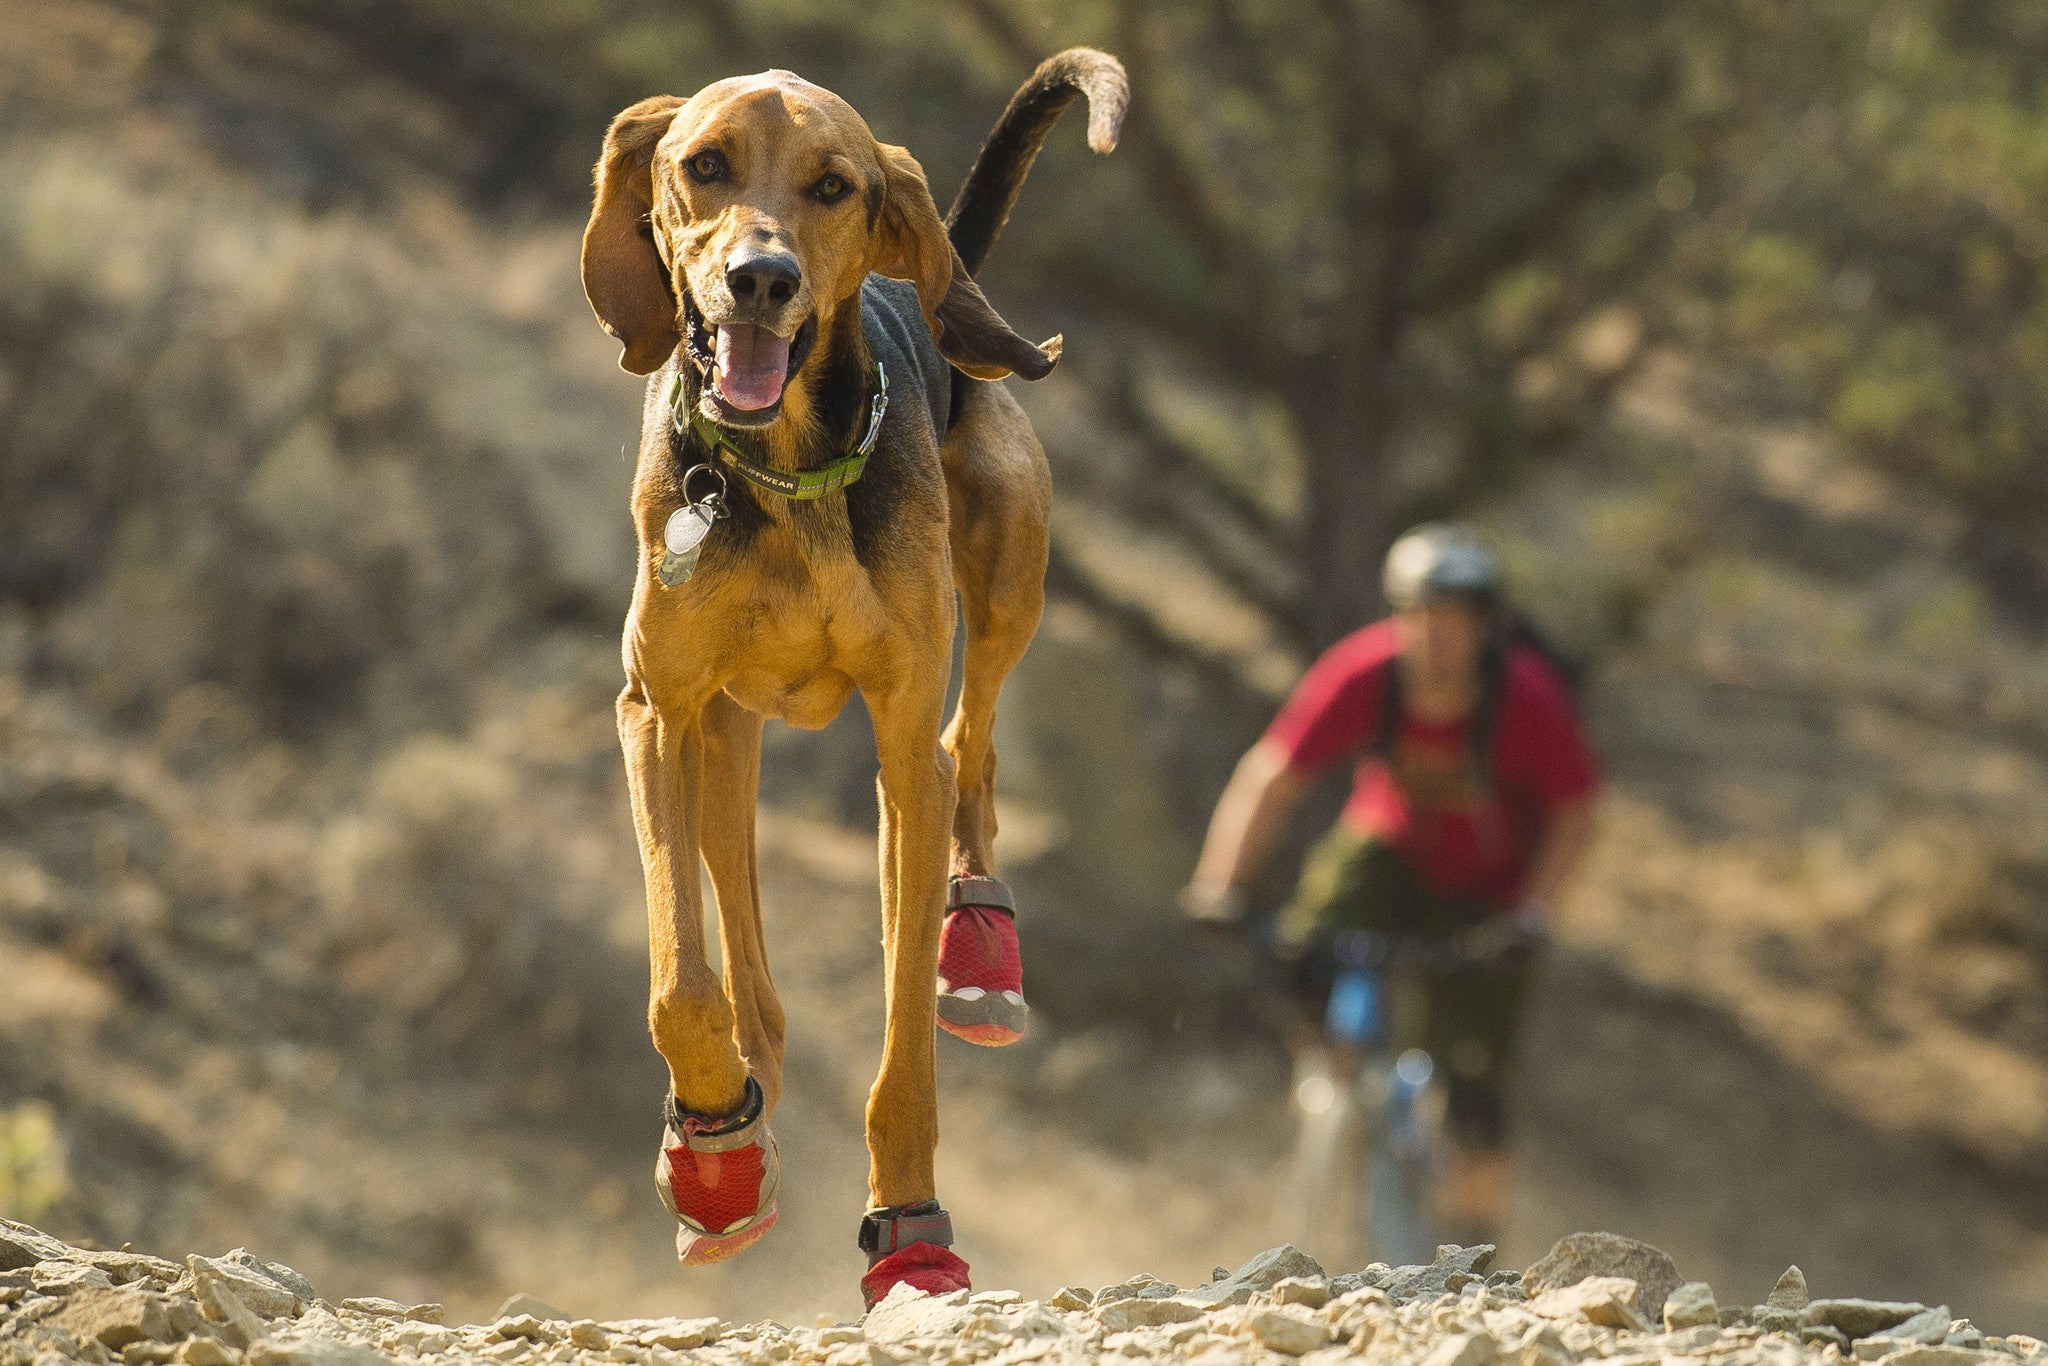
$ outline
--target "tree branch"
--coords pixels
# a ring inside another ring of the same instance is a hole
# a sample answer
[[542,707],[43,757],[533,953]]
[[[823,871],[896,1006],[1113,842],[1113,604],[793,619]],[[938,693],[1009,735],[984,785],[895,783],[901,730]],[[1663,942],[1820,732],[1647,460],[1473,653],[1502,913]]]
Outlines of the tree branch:
[[1106,309],[1137,327],[1163,347],[1206,373],[1280,393],[1298,382],[1298,368],[1293,354],[1274,345],[1253,344],[1222,309],[1210,316],[1191,310],[1136,285],[1130,273],[1108,270],[1085,260],[1062,262],[1059,277],[1049,287],[1081,304]]
[[1107,592],[1067,553],[1056,537],[1050,545],[1046,583],[1051,595],[1073,602],[1109,623],[1154,658],[1172,661],[1194,671],[1207,689],[1228,699],[1233,710],[1263,711],[1272,707],[1272,700],[1251,687],[1229,658],[1201,650],[1171,634],[1148,612]]
[[[1150,201],[1188,241],[1218,285],[1219,298],[1240,333],[1270,339],[1281,310],[1276,305],[1276,292],[1262,279],[1254,249],[1233,226],[1221,190],[1205,177],[1150,112],[1152,106],[1135,97],[1125,117],[1123,143],[1152,189]],[[1033,68],[1042,57],[1037,43],[998,0],[954,0],[1006,54]],[[1126,0],[1117,6],[1120,55],[1132,73],[1134,89],[1144,89],[1141,73],[1150,65],[1150,44],[1144,43],[1134,7]]]
[[1526,212],[1495,226],[1462,252],[1459,258],[1433,278],[1418,282],[1406,298],[1406,307],[1419,316],[1427,316],[1469,303],[1491,282],[1528,259],[1554,236],[1557,222],[1600,191],[1620,188],[1619,155],[1604,146],[1558,174]]

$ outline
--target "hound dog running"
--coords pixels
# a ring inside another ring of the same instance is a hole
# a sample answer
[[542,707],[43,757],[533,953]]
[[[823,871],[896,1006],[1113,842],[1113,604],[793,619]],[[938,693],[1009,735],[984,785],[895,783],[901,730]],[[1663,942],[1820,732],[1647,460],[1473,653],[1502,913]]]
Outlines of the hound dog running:
[[[1012,99],[942,223],[919,164],[904,148],[881,144],[844,100],[785,71],[720,81],[685,99],[651,97],[618,114],[606,136],[581,257],[586,296],[633,374],[649,375],[632,503],[640,556],[623,649],[627,683],[616,708],[646,881],[651,943],[650,1029],[672,1079],[657,1184],[678,1220],[682,1262],[714,1263],[757,1241],[776,1220],[777,1155],[767,1124],[779,1095],[785,1031],[763,944],[754,826],[762,718],[822,728],[859,687],[873,716],[878,753],[887,1037],[866,1112],[870,1208],[859,1227],[871,1303],[899,1282],[943,1292],[969,1281],[935,1188],[935,1024],[976,1044],[1012,1043],[1027,1025],[1011,894],[994,875],[993,724],[1000,684],[1021,658],[1041,616],[1051,491],[1044,453],[1002,377],[1042,378],[1058,359],[1060,338],[1034,347],[998,316],[974,281],[1043,141],[1067,104],[1086,95],[1091,148],[1112,150],[1129,94],[1121,65],[1101,52],[1073,48],[1046,61]],[[723,944],[723,983],[706,963],[698,859],[713,882]],[[965,636],[962,694],[945,722],[957,592]]]

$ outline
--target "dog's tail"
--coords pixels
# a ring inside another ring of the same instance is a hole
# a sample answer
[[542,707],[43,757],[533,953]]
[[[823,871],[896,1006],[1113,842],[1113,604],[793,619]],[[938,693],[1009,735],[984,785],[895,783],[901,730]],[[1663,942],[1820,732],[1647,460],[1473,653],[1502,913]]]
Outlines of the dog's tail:
[[1086,95],[1089,107],[1088,146],[1104,155],[1115,148],[1129,100],[1129,87],[1123,65],[1114,57],[1094,49],[1075,46],[1046,59],[1017,91],[986,141],[945,218],[950,239],[971,276],[978,273],[1012,211],[1023,184],[1046,136],[1076,95]]

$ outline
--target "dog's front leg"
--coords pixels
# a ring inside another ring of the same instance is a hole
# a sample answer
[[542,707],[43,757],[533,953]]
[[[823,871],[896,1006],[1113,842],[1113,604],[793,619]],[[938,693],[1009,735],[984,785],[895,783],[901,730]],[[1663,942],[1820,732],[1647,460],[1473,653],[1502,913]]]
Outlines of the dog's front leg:
[[751,1080],[734,1035],[734,1014],[720,982],[706,961],[699,870],[703,775],[702,697],[672,704],[651,701],[643,681],[634,677],[618,701],[619,725],[646,882],[650,938],[649,1028],[672,1077],[666,1131],[655,1177],[663,1199],[679,1220],[678,1255],[686,1264],[709,1263],[732,1255],[760,1237],[774,1223],[778,1165],[761,1091]]
[[706,960],[699,868],[703,761],[700,707],[666,709],[652,704],[638,681],[629,684],[618,702],[619,724],[646,885],[650,940],[649,1023],[655,1046],[670,1068],[672,1093],[685,1111],[717,1115],[736,1111],[746,1098],[746,1066],[734,1040],[733,1015],[723,987]]
[[886,1030],[882,1066],[866,1107],[871,1210],[862,1228],[872,1267],[862,1283],[871,1303],[901,1281],[935,1293],[967,1284],[967,1265],[950,1251],[951,1225],[936,1201],[934,1160],[938,1134],[935,1064],[936,974],[950,835],[956,798],[954,761],[938,743],[945,683],[942,652],[934,663],[921,664],[892,688],[869,693],[880,757],[881,873],[885,962]]
[[778,1099],[785,1039],[785,1017],[769,969],[762,920],[756,846],[756,824],[762,719],[721,692],[709,699],[702,714],[706,797],[702,837],[705,863],[716,895],[720,920],[726,991],[736,1016],[738,1038],[748,1067],[765,1092],[767,1111],[772,1114]]

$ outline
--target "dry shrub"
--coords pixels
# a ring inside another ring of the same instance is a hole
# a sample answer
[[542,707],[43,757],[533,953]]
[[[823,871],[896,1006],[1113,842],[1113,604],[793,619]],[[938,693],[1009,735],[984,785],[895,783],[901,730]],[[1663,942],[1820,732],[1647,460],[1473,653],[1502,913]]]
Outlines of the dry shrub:
[[489,261],[436,235],[343,214],[307,218],[215,168],[187,164],[175,178],[92,147],[57,143],[0,156],[0,175],[14,190],[0,207],[0,377],[0,593],[44,614],[44,663],[88,677],[101,703],[154,707],[194,680],[220,683],[256,705],[287,738],[311,739],[388,702],[400,727],[459,715],[466,685],[505,638],[577,598],[537,513],[536,446],[560,441],[563,416],[538,417],[551,395],[478,377],[513,340],[478,285]]

